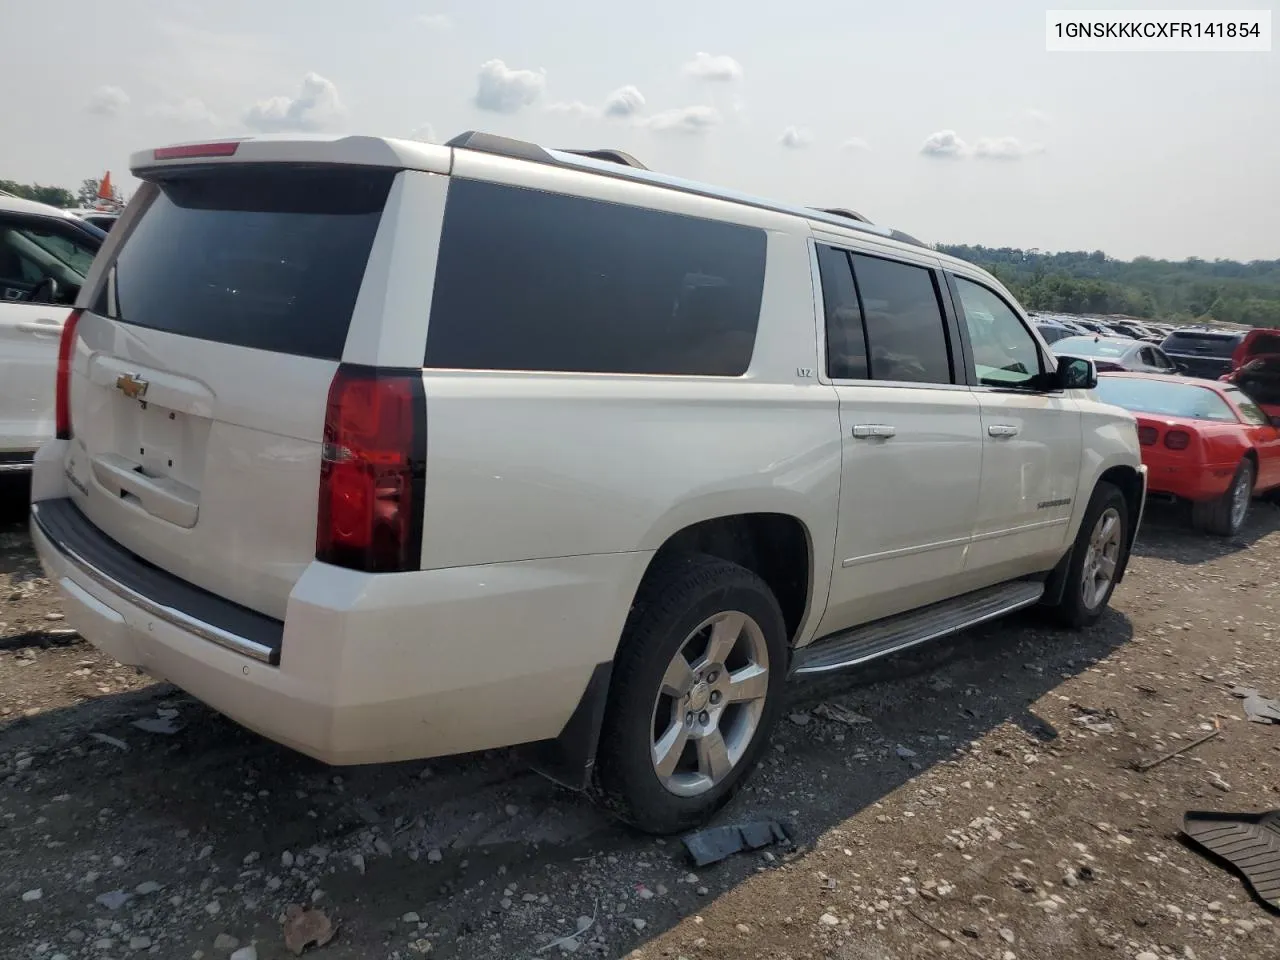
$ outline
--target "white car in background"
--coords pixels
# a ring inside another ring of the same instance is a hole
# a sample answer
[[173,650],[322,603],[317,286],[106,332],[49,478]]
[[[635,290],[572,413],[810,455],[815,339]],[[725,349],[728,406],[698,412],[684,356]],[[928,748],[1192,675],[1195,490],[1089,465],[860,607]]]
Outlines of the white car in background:
[[105,235],[101,229],[54,207],[6,195],[0,197],[0,445],[0,473],[29,472],[35,449],[54,436],[55,410],[55,374],[61,330]]

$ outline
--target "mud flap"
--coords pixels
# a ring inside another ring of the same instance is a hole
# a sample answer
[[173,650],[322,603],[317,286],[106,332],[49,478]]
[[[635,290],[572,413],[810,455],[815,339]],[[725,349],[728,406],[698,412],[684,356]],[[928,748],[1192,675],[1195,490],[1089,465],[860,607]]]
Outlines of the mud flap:
[[612,661],[599,664],[595,667],[580,701],[561,732],[556,738],[527,744],[521,751],[532,769],[554,782],[571,790],[581,791],[587,789],[590,785],[610,685]]

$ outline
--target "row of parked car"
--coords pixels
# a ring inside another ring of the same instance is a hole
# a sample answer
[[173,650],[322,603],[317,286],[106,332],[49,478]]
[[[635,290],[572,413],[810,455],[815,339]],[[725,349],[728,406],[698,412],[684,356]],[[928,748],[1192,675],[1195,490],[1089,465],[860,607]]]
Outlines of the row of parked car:
[[[253,138],[143,150],[130,164],[142,185],[86,270],[19,277],[14,302],[58,316],[57,351],[41,372],[55,412],[32,468],[31,538],[74,628],[117,660],[174,683],[252,729],[331,764],[386,762],[523,744],[536,768],[565,785],[589,790],[625,821],[662,834],[700,823],[726,803],[765,750],[791,677],[839,671],[1033,605],[1072,629],[1097,621],[1123,577],[1148,494],[1194,476],[1206,526],[1228,533],[1243,521],[1237,504],[1280,483],[1280,436],[1236,386],[1156,374],[1098,373],[1093,359],[1054,355],[1013,296],[989,273],[841,208],[804,208],[656,174],[623,152],[561,150],[470,132],[441,145],[372,137]],[[13,248],[52,271],[53,239],[82,228],[57,220]]]
[[1275,430],[1280,414],[1280,331],[1268,329],[1241,330],[1202,325],[1179,327],[1122,320],[1039,315],[1035,324],[1057,356],[1090,358],[1100,375],[1098,391],[1103,398],[1136,413],[1151,494],[1192,504],[1192,522],[1200,529],[1222,535],[1236,534],[1245,522],[1254,493],[1280,489],[1280,438]]

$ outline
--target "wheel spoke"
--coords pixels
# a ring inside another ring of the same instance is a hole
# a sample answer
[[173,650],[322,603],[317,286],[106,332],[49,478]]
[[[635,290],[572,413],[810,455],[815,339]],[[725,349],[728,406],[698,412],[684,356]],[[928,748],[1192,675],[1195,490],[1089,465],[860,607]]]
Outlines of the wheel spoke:
[[1113,578],[1117,565],[1115,560],[1105,555],[1099,558],[1098,567],[1098,573],[1108,581]]
[[696,748],[699,772],[708,777],[714,782],[718,782],[730,772],[732,766],[724,738],[718,728],[708,732],[696,741]]
[[692,669],[681,651],[677,652],[668,666],[662,680],[661,690],[664,695],[679,699],[688,694],[693,685]]
[[769,679],[768,669],[756,664],[752,664],[731,674],[728,698],[729,702],[737,702],[757,700],[765,696],[767,692]]
[[659,776],[666,778],[672,776],[681,757],[689,737],[687,729],[678,716],[661,737],[652,747],[654,765]]
[[1116,517],[1112,515],[1107,515],[1104,520],[1100,534],[1100,541],[1104,544],[1109,541],[1118,522]]
[[713,625],[705,656],[706,662],[710,664],[723,664],[731,653],[743,631],[746,619],[744,613],[732,612],[727,614]]

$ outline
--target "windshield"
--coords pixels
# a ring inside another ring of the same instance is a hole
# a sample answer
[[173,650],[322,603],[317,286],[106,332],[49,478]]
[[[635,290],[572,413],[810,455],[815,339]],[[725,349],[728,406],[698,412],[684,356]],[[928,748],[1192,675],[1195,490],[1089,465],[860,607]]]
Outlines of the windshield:
[[1052,344],[1052,349],[1057,353],[1086,357],[1094,357],[1115,358],[1123,356],[1130,348],[1131,344],[1122,343],[1090,337],[1073,336],[1062,339]]
[[1139,413],[1223,422],[1238,422],[1235,414],[1225,400],[1213,390],[1196,384],[1125,377],[1100,377],[1097,390],[1103,401]]

